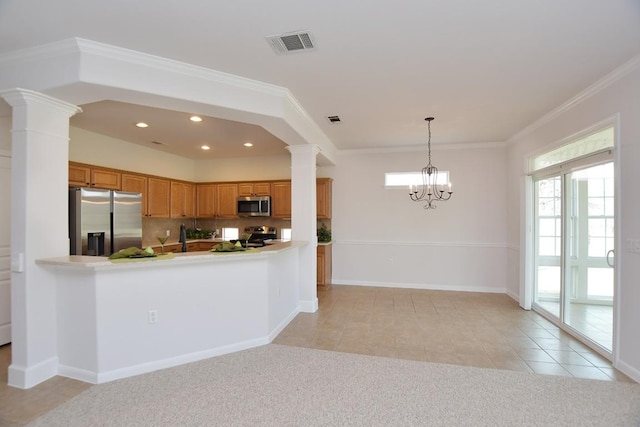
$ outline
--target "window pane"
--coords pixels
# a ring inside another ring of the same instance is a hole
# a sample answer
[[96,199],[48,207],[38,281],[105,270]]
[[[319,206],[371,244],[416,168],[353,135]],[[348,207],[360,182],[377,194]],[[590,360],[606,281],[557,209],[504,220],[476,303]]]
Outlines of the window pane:
[[238,239],[238,228],[223,228],[222,231],[222,238],[225,240]]
[[588,227],[590,237],[604,237],[605,235],[606,219],[589,219],[589,229]]
[[539,224],[539,235],[542,236],[555,236],[556,234],[556,219],[550,218],[546,218],[548,219],[540,219]]
[[606,246],[605,248],[606,239],[603,237],[589,237],[588,256],[591,257],[606,257]]
[[544,256],[553,256],[558,255],[556,248],[556,237],[539,237],[539,255]]
[[589,136],[581,138],[549,152],[540,155],[534,158],[531,165],[533,171],[574,159],[590,153],[614,146],[614,132],[613,125]]
[[589,299],[595,297],[599,299],[603,299],[608,300],[613,298],[614,269],[610,268],[588,268],[588,289],[587,291]]

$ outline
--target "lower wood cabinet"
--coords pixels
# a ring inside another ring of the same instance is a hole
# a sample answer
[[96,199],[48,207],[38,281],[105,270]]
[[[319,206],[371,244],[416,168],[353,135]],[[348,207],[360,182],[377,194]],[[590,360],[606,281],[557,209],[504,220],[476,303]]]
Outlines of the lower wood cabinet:
[[318,244],[317,249],[317,285],[327,287],[331,286],[332,268],[332,244]]

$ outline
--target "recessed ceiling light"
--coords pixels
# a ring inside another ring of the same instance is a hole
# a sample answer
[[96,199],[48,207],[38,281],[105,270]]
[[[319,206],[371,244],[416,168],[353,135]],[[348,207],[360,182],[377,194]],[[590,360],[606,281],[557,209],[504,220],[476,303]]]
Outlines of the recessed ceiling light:
[[198,116],[194,116],[196,115],[192,116],[191,115],[190,120],[193,122],[202,122],[202,118]]
[[200,148],[203,150],[205,150],[205,151],[210,149],[210,146],[206,145],[202,145]]
[[254,145],[250,142],[247,142],[243,144],[245,147],[251,147]]
[[149,125],[147,123],[143,122],[139,122],[134,126],[141,128],[147,128]]

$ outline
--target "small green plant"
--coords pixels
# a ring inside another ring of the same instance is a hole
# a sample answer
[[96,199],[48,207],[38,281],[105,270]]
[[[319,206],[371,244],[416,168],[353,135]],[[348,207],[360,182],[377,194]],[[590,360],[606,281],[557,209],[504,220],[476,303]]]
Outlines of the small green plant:
[[318,241],[323,243],[330,242],[332,238],[331,230],[329,230],[325,224],[322,224],[320,228],[317,231]]

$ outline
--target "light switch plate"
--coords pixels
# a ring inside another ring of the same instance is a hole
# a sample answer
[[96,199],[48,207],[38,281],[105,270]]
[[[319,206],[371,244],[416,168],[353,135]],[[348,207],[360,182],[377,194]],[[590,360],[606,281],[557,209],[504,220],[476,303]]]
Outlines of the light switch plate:
[[20,273],[24,272],[24,253],[18,253],[16,254],[12,254],[11,261],[11,268],[12,272],[15,272]]
[[627,251],[633,253],[640,253],[640,240],[638,239],[628,239],[626,240],[627,246]]

